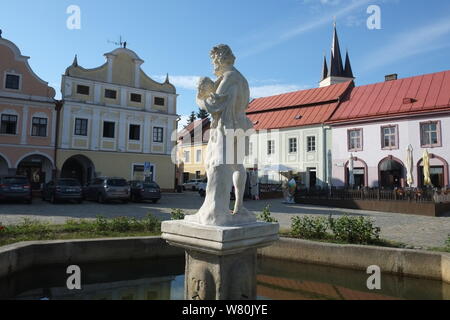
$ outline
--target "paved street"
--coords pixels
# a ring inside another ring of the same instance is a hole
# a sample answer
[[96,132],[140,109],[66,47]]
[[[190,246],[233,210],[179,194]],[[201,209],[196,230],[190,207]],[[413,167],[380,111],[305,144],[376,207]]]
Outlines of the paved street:
[[[181,208],[188,214],[195,213],[202,203],[203,199],[196,193],[188,192],[182,194],[164,194],[159,204],[145,203],[136,203],[122,204],[118,203],[102,204],[86,201],[82,204],[59,204],[55,205],[35,199],[33,205],[19,204],[0,204],[0,222],[7,225],[19,222],[24,218],[37,219],[54,223],[63,223],[67,219],[90,219],[100,215],[110,218],[121,216],[127,216],[141,218],[150,213],[163,220],[170,219],[171,208]],[[246,207],[256,213],[260,213],[266,203],[271,206],[272,216],[279,220],[282,228],[289,228],[292,216],[310,215],[315,216],[322,215],[327,217],[330,213],[337,216],[347,213],[353,215],[361,215],[373,218],[382,231],[383,238],[422,247],[442,247],[447,237],[450,233],[450,214],[439,218],[377,212],[365,212],[357,210],[331,208],[303,205],[288,205],[282,204],[280,199],[274,200],[246,201]]]

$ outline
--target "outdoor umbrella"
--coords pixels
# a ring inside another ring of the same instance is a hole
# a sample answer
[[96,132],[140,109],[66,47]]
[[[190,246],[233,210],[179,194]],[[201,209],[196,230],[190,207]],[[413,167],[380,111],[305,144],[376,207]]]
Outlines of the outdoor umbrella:
[[353,187],[355,183],[354,174],[354,159],[352,153],[350,156],[348,168],[349,168],[349,186]]
[[424,181],[424,185],[427,186],[432,186],[432,184],[430,174],[430,159],[429,154],[427,150],[425,150],[423,156],[423,165]]
[[284,165],[280,164],[276,164],[274,165],[268,165],[263,168],[263,171],[266,172],[278,172],[280,176],[280,180],[281,178],[282,173],[287,173],[291,171],[294,171],[294,169]]
[[414,182],[413,171],[413,149],[412,145],[409,145],[407,151],[406,165],[407,173],[407,183],[409,187],[413,187],[412,186]]

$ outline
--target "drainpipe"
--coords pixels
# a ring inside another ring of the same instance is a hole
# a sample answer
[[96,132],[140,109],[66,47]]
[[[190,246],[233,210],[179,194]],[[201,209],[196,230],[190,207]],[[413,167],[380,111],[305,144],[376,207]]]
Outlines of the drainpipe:
[[55,137],[54,156],[55,169],[54,172],[53,179],[56,179],[58,174],[57,159],[57,152],[59,140],[60,116],[61,110],[64,104],[64,100],[55,100],[55,109],[57,113],[55,128]]
[[322,131],[323,139],[322,137],[323,159],[322,169],[323,171],[324,185],[322,186],[328,185],[328,187],[330,187],[328,184],[329,179],[328,174],[328,161],[327,142],[327,138],[326,133],[327,135],[326,129],[323,123],[322,124]]

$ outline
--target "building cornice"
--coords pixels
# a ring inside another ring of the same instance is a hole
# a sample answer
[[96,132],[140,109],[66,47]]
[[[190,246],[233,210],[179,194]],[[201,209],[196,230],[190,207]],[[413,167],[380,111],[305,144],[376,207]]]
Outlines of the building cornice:
[[92,109],[93,107],[103,110],[101,111],[118,112],[130,112],[137,113],[141,115],[149,115],[161,117],[167,117],[171,119],[176,120],[179,118],[179,114],[172,114],[156,112],[139,110],[135,108],[131,107],[127,108],[123,106],[113,106],[101,105],[93,103],[88,103],[70,100],[66,99],[65,102],[66,105],[70,105],[71,107],[90,108]]
[[445,115],[450,115],[450,110],[447,106],[446,109],[442,110],[430,111],[420,111],[415,113],[409,112],[407,114],[385,115],[375,116],[367,118],[355,119],[345,121],[341,120],[331,121],[324,123],[332,127],[344,126],[358,124],[364,124],[378,122],[376,123],[394,120],[404,120],[428,117],[432,116]]

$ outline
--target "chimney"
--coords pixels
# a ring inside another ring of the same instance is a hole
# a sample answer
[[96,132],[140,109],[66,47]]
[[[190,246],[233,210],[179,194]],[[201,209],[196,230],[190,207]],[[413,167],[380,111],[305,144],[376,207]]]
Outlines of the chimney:
[[386,75],[385,78],[385,82],[397,80],[398,78],[398,74],[389,74],[391,75]]

